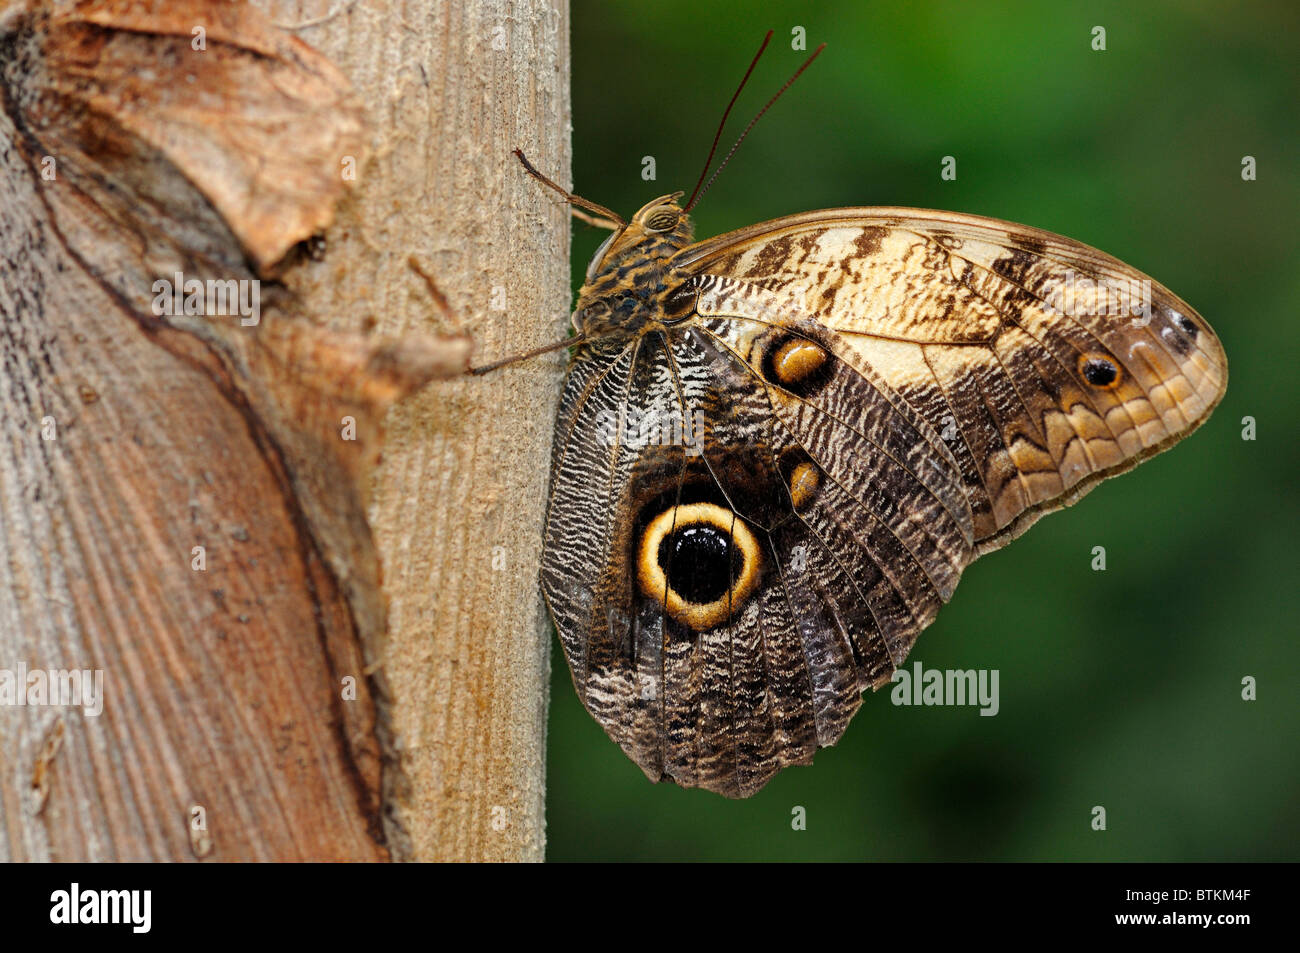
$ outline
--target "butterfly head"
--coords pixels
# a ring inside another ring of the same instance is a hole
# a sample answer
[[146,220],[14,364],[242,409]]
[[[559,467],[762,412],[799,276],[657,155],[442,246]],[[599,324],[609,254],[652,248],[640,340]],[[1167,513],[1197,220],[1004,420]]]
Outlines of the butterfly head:
[[638,331],[656,314],[663,315],[660,298],[672,285],[668,260],[691,242],[693,228],[690,218],[679,204],[684,193],[678,192],[657,198],[643,206],[630,221],[622,225],[598,248],[589,265],[574,317],[574,325],[579,332]]

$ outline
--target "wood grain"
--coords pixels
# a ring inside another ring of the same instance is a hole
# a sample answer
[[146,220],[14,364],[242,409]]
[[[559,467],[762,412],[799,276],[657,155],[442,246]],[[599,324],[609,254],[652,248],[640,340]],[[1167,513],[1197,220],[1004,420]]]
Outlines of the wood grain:
[[[373,487],[386,409],[404,395],[465,365],[464,331],[441,317],[406,260],[414,254],[438,281],[488,351],[557,331],[567,284],[563,212],[540,203],[524,229],[499,211],[537,197],[515,177],[508,150],[521,142],[567,166],[567,25],[557,11],[488,4],[349,4],[325,18],[310,4],[263,4],[284,32],[243,3],[12,3],[0,11],[0,387],[0,669],[99,669],[105,677],[103,714],[56,706],[0,707],[0,860],[331,860],[540,858],[547,649],[536,589],[536,553],[555,369],[542,365],[456,386],[435,385],[389,422],[396,440]],[[182,269],[189,275],[264,282],[259,326],[150,311],[150,276]],[[273,104],[281,139],[256,137],[259,104]],[[208,25],[207,56],[190,57],[187,22]],[[342,152],[359,171],[346,190],[337,188]],[[488,312],[491,287],[504,287],[510,311]],[[158,82],[138,83],[132,57],[146,58]],[[379,546],[366,527],[372,489]],[[311,253],[295,243],[325,227]],[[192,569],[193,547],[204,546],[206,568]],[[57,177],[41,177],[45,157],[56,159]],[[245,121],[219,122],[227,106]]]
[[[383,568],[383,590],[389,605],[389,635],[381,666],[392,695],[391,722],[403,772],[387,803],[411,858],[426,860],[541,860],[544,843],[545,720],[550,658],[548,627],[537,584],[552,424],[565,357],[562,352],[472,380],[438,383],[391,411],[370,513]],[[510,150],[521,147],[562,181],[569,181],[568,13],[566,3],[417,3],[354,6],[349,15],[303,32],[357,82],[377,131],[374,154],[349,215],[359,224],[332,236],[328,260],[303,271],[301,289],[310,296],[326,285],[345,300],[362,302],[384,334],[452,331],[406,263],[410,254],[434,278],[473,337],[477,363],[563,338],[570,313],[567,210],[522,173]]]

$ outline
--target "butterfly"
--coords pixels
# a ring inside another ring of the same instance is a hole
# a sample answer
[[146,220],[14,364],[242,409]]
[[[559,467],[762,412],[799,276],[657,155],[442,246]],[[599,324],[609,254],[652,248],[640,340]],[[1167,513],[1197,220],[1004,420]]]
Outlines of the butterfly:
[[867,690],[886,685],[974,559],[1008,543],[1045,514],[1071,504],[1100,482],[1171,446],[1205,421],[1226,390],[1226,357],[1213,329],[1187,303],[1141,273],[1096,249],[1047,231],[968,214],[890,207],[838,208],[785,217],[694,243],[689,210],[679,191],[648,202],[628,221],[542,177],[518,152],[526,170],[613,230],[591,260],[573,317],[573,351],[557,418],[541,583],[577,692],[589,712],[649,777],[740,798],[752,795],[784,767],[804,764],[841,737]]

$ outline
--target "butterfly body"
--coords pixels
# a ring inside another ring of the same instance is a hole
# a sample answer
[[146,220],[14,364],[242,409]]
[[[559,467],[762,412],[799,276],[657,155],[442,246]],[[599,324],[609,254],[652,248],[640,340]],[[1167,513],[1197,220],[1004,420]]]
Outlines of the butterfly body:
[[610,237],[597,252],[588,271],[586,283],[580,290],[574,317],[574,329],[583,334],[633,335],[656,329],[683,316],[682,309],[670,299],[670,294],[692,275],[676,274],[670,263],[674,255],[690,244],[692,232],[690,220],[675,203],[682,193],[675,193],[652,201],[642,208],[627,225]]
[[1226,387],[1226,359],[1211,329],[1189,306],[1133,269],[1087,246],[1036,229],[961,214],[893,208],[836,209],[783,218],[692,245],[690,220],[671,195],[654,200],[614,233],[593,259],[573,319],[582,339],[571,365],[558,417],[542,576],[543,588],[580,696],[591,713],[651,778],[747,797],[788,764],[809,764],[816,749],[838,741],[866,689],[886,684],[974,558],[1007,542],[1044,514],[1076,500],[1100,481],[1173,444],[1206,419]]

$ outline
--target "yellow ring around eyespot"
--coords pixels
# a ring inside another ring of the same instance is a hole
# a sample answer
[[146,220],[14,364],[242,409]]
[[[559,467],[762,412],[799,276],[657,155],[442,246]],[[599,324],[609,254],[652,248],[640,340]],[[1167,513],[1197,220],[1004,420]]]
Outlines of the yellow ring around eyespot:
[[[696,631],[703,631],[724,621],[746,601],[757,587],[761,568],[761,549],[757,540],[744,521],[727,509],[711,503],[694,503],[668,508],[653,519],[644,530],[637,553],[636,566],[639,587],[645,596],[663,603],[670,617]],[[694,525],[709,525],[727,533],[743,558],[739,576],[721,599],[705,604],[688,602],[669,586],[666,575],[658,560],[658,550],[663,540],[673,532]]]
[[[1124,381],[1124,374],[1116,361],[1109,354],[1100,352],[1086,352],[1079,355],[1077,363],[1079,374],[1089,386],[1102,390],[1117,390]],[[1102,384],[1093,383],[1087,376],[1085,369],[1092,361],[1106,365],[1114,375],[1110,381]]]
[[805,379],[823,366],[827,359],[827,353],[823,348],[809,341],[795,337],[786,341],[778,347],[772,357],[772,369],[779,382],[786,384],[796,383]]

